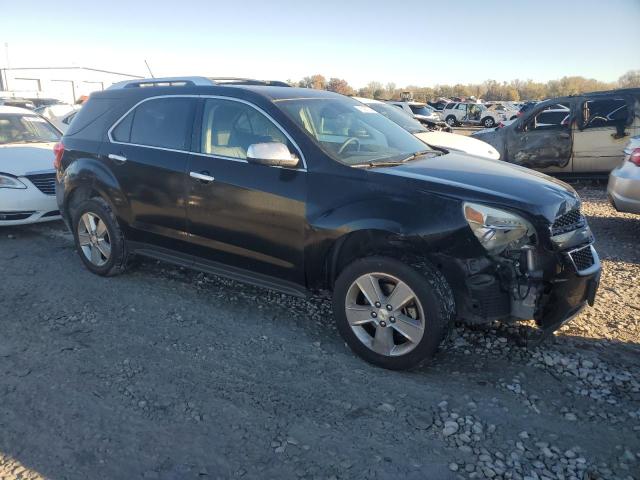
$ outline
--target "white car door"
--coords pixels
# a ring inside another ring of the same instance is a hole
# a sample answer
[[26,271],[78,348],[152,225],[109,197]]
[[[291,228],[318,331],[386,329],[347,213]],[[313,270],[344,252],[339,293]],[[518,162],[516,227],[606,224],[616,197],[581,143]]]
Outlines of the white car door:
[[640,133],[640,120],[635,116],[633,122],[628,126],[629,110],[628,101],[625,97],[612,95],[607,97],[589,98],[580,103],[582,118],[574,132],[573,150],[574,154],[574,171],[581,172],[608,173],[619,164],[624,156],[623,150],[631,137]]

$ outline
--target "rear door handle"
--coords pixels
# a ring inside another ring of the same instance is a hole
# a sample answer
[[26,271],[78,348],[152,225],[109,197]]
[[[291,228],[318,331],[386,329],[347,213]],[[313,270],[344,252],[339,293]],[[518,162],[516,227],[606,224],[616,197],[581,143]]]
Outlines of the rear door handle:
[[122,163],[126,162],[127,160],[127,158],[123,156],[115,154],[108,154],[108,158],[117,162]]
[[191,171],[190,173],[190,177],[201,181],[205,183],[209,183],[214,181],[215,179],[214,177],[204,173],[195,172]]

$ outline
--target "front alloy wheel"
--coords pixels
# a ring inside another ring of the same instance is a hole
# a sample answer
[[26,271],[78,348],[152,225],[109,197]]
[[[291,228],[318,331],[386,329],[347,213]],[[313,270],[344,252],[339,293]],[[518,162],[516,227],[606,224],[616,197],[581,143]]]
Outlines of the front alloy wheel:
[[111,243],[107,227],[104,221],[96,213],[87,212],[82,215],[78,224],[78,243],[82,252],[88,261],[97,267],[102,267],[108,262],[111,255]]
[[396,356],[408,353],[414,349],[422,339],[425,331],[424,312],[422,305],[415,293],[408,285],[394,276],[383,273],[369,273],[361,276],[352,283],[347,293],[345,304],[346,315],[350,326],[357,338],[366,346],[378,354],[388,356]]
[[455,303],[451,289],[443,275],[423,260],[412,266],[397,259],[380,256],[372,256],[355,260],[341,271],[335,282],[333,292],[333,310],[337,328],[350,348],[358,355],[367,361],[384,368],[398,370],[416,367],[434,355],[448,328],[455,312]]

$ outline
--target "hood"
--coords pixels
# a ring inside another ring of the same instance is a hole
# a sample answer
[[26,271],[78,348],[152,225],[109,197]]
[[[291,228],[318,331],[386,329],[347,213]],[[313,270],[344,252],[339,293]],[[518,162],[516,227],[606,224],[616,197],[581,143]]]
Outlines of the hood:
[[12,144],[0,145],[0,172],[9,174],[15,176],[22,176],[28,173],[46,170],[53,170],[53,162],[54,158],[53,149],[55,142],[42,142],[44,143],[20,144]]
[[500,161],[482,159],[461,153],[450,153],[445,155],[430,157],[425,156],[398,166],[381,168],[372,170],[378,172],[425,182],[424,191],[455,197],[465,200],[482,202],[499,207],[513,208],[537,216],[543,216],[550,224],[560,215],[580,206],[580,200],[575,190],[564,182],[535,171]]
[[418,120],[424,120],[434,122],[440,121],[441,119],[440,115],[434,114],[428,115],[414,114],[414,118]]
[[482,141],[462,135],[445,132],[433,131],[435,132],[424,132],[416,133],[415,136],[429,145],[446,149],[451,149],[460,151],[487,159],[498,160],[500,156],[497,150],[492,146]]

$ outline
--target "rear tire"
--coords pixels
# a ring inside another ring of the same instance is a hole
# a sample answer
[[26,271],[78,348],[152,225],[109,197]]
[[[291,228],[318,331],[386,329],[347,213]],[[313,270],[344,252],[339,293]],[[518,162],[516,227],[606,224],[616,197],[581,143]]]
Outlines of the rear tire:
[[125,240],[112,209],[104,199],[97,197],[82,201],[73,211],[71,226],[77,251],[85,266],[93,273],[103,276],[111,276],[119,274],[125,270],[127,258]]
[[495,120],[491,117],[485,117],[481,122],[484,127],[487,128],[491,128],[495,126]]
[[340,273],[334,285],[333,308],[337,328],[350,348],[360,357],[377,366],[394,370],[402,370],[415,368],[434,356],[450,325],[455,310],[452,292],[446,280],[438,270],[423,264],[413,267],[389,257],[367,257],[353,262]]

